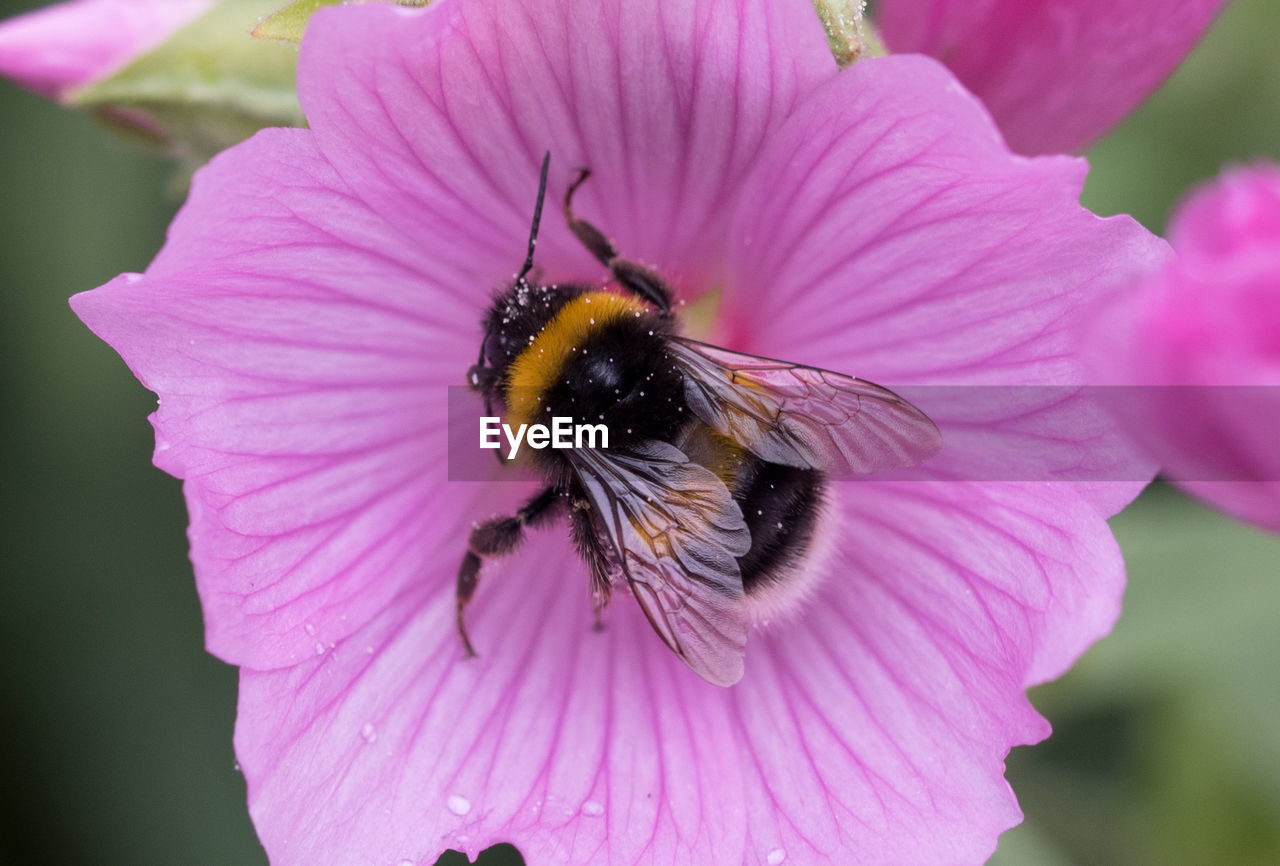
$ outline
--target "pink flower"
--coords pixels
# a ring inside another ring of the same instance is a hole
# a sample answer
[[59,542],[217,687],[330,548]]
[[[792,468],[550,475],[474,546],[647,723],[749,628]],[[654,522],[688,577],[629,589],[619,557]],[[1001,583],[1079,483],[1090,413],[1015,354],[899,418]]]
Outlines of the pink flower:
[[1192,195],[1175,216],[1170,234],[1178,258],[1136,285],[1125,302],[1113,308],[1098,329],[1097,370],[1120,384],[1149,387],[1124,388],[1116,407],[1135,437],[1183,488],[1228,513],[1280,532],[1280,453],[1275,446],[1280,419],[1280,167],[1262,164],[1229,172],[1218,182]]
[[0,24],[0,74],[30,89],[47,96],[61,98],[70,91],[103,78],[151,49],[213,4],[213,0],[72,0],[10,19]]
[[1127,115],[1175,69],[1227,0],[922,0],[884,0],[877,4],[877,21],[891,50],[930,54],[946,63],[963,84],[984,101],[1015,151],[1031,154],[1078,151]]
[[[882,481],[835,485],[827,574],[802,614],[751,636],[743,681],[727,690],[704,683],[663,647],[632,600],[617,592],[603,633],[592,632],[586,572],[561,527],[543,531],[486,573],[468,620],[481,657],[465,661],[453,625],[455,575],[470,524],[513,507],[524,486],[446,481],[446,393],[475,361],[484,308],[522,260],[540,158],[552,152],[551,201],[558,200],[576,165],[595,171],[576,204],[626,252],[670,277],[685,297],[722,286],[717,339],[726,346],[855,373],[889,385],[1062,385],[1012,414],[940,399],[925,406],[951,443],[982,439],[1087,462],[1114,437],[1105,415],[1072,395],[1085,378],[1075,352],[1073,314],[1160,260],[1165,246],[1127,218],[1101,220],[1079,207],[1081,161],[1011,157],[981,105],[930,59],[906,56],[864,61],[838,74],[808,0],[606,0],[439,0],[422,11],[370,4],[318,12],[303,43],[298,84],[311,129],[265,131],[204,168],[153,265],[74,299],[74,309],[158,395],[156,465],[186,480],[192,552],[211,652],[243,668],[236,743],[258,832],[275,864],[430,864],[446,846],[472,852],[502,839],[516,843],[531,864],[980,862],[1020,814],[1002,773],[1007,751],[1049,733],[1023,691],[1064,671],[1116,618],[1124,568],[1106,521],[1142,484]],[[604,274],[549,207],[537,253],[544,280],[603,280]],[[930,478],[962,471],[943,451]]]

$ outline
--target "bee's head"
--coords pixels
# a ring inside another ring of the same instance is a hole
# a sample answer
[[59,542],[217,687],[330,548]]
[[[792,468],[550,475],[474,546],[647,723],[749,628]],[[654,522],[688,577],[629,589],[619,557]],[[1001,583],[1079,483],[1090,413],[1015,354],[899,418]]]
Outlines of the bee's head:
[[561,287],[542,285],[520,278],[507,286],[496,295],[482,322],[482,333],[477,363],[469,371],[468,380],[475,389],[486,380],[500,380],[516,357],[529,348],[534,339],[547,325],[567,300],[583,290],[575,285]]
[[500,379],[501,375],[489,359],[493,350],[491,345],[492,336],[486,332],[477,363],[469,368],[467,374],[467,383],[470,388],[489,398]]
[[533,332],[529,328],[529,308],[536,294],[540,302],[537,306],[548,309],[548,287],[532,285],[528,278],[533,263],[548,177],[550,154],[548,150],[541,164],[539,186],[533,214],[525,261],[512,283],[499,293],[484,319],[484,331],[477,363],[468,370],[468,385],[489,397],[512,360],[531,341]]
[[514,348],[510,327],[510,318],[502,315],[500,300],[490,310],[483,322],[483,329],[477,366],[495,370],[500,370],[508,364],[514,354]]
[[468,369],[467,381],[470,388],[488,397],[494,396],[494,391],[505,374],[507,368],[519,350],[515,343],[508,301],[509,290],[497,297],[482,321],[482,335],[477,363]]

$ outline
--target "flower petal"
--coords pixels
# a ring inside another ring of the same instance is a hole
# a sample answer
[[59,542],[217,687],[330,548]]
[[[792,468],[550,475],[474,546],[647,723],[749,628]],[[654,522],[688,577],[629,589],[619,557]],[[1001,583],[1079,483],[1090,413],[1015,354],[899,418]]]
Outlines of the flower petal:
[[1088,381],[1077,356],[1073,318],[1085,302],[1106,297],[1166,256],[1166,245],[1128,218],[1099,219],[1077,204],[1085,166],[1072,158],[1027,159],[1009,154],[983,108],[936,62],[915,56],[860,61],[813,95],[774,137],[743,191],[732,231],[730,288],[725,291],[726,340],[733,348],[834,369],[902,390],[941,426],[944,452],[928,464],[939,476],[984,480],[1074,480],[1109,514],[1126,504],[1150,478],[1155,467],[1137,456],[1093,395],[1079,387]]
[[895,52],[925,53],[941,60],[991,109],[1012,148],[1026,154],[1077,152],[1128,114],[1178,66],[1227,0],[991,0],[952,2],[948,0],[881,0],[875,13],[887,45]]
[[309,131],[273,129],[224,154],[196,175],[190,199],[172,226],[167,244],[145,276],[127,275],[72,300],[79,317],[119,352],[144,384],[161,397],[155,416],[157,465],[186,481],[192,557],[205,610],[208,648],[229,662],[257,667],[291,664],[331,648],[412,581],[420,580],[436,546],[456,534],[463,518],[459,511],[481,486],[463,484],[443,495],[447,385],[460,383],[476,351],[473,329],[483,300],[445,266],[429,261],[420,239],[401,236],[361,205],[316,152]]
[[46,96],[61,96],[69,90],[97,80],[152,48],[209,7],[214,0],[75,0],[47,7],[0,23],[0,74]]
[[996,834],[1018,820],[1018,809],[1001,774],[1008,748],[1042,738],[1048,729],[1022,695],[1027,684],[1052,675],[1109,627],[1117,612],[1124,569],[1105,522],[1090,505],[1039,485],[911,484],[848,488],[829,576],[805,617],[752,640],[745,679],[730,690],[711,687],[683,668],[654,635],[631,599],[617,595],[603,633],[592,632],[585,570],[553,529],[487,572],[469,619],[480,658],[462,660],[450,593],[427,580],[328,655],[283,672],[243,672],[236,744],[260,835],[274,864],[430,864],[446,846],[474,852],[500,840],[516,843],[530,863],[589,864],[703,863],[818,864],[977,862],[994,848]]
[[1093,506],[1056,484],[876,483],[839,488],[841,522],[827,580],[804,617],[752,642],[743,684],[732,691],[735,715],[745,734],[749,826],[755,851],[784,850],[790,863],[945,864],[982,862],[994,851],[997,835],[1022,817],[1003,777],[1003,760],[1011,746],[1040,741],[1050,730],[1024,697],[1025,686],[1057,676],[1115,623],[1124,581],[1123,561],[1108,526]]
[[[377,5],[320,10],[303,40],[299,74],[300,97],[324,153],[371,207],[399,226],[428,226],[447,244],[457,239],[487,250],[514,270],[522,260],[539,164],[545,150],[552,152],[552,198],[557,201],[575,168],[588,167],[594,173],[575,201],[579,214],[597,223],[628,257],[650,262],[690,288],[706,285],[719,258],[728,203],[763,141],[803,94],[836,71],[821,28],[807,3],[770,0],[677,0],[640,4],[617,0],[589,4],[564,0],[441,0],[420,11]],[[539,264],[555,278],[603,276],[559,218],[548,218],[539,247]]]
[[[733,732],[721,689],[703,682],[662,645],[631,599],[620,594],[607,614],[607,630],[594,633],[586,570],[567,545],[563,524],[534,539],[516,555],[487,567],[468,621],[480,657],[466,661],[454,626],[452,593],[415,590],[328,656],[285,671],[242,674],[235,748],[249,784],[251,813],[273,864],[430,864],[448,846],[473,853],[498,841],[515,841],[530,863],[593,864],[693,862],[682,854],[719,852],[726,862],[738,862],[744,833],[735,793],[740,787]],[[431,586],[456,566],[443,547]]]

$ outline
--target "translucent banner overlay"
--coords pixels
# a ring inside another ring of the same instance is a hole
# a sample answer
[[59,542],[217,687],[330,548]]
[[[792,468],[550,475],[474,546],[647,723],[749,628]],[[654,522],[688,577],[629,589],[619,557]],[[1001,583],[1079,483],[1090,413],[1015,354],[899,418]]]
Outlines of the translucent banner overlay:
[[[1280,481],[1280,429],[1267,430],[1280,416],[1280,386],[903,386],[894,390],[933,418],[942,433],[942,451],[920,466],[885,473],[841,477],[838,481],[926,480],[1034,482],[1057,481],[1120,482],[1147,481],[1161,463],[1177,461],[1180,481]],[[538,476],[526,430],[514,461],[503,458],[509,447],[506,432],[497,431],[498,449],[480,448],[482,416],[507,419],[503,407],[495,403],[487,414],[481,396],[464,386],[448,388],[449,481],[528,481]],[[1257,437],[1246,443],[1216,428],[1217,418],[1230,418],[1231,430],[1257,423]],[[572,424],[598,424],[608,419],[572,419]],[[1161,431],[1178,430],[1176,443],[1169,442]],[[495,442],[494,424],[490,422],[489,442]]]

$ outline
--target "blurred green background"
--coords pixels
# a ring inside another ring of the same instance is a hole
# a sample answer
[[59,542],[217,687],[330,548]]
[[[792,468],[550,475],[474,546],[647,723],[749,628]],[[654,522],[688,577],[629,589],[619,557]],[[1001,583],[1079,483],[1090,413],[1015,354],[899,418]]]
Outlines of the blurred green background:
[[[139,387],[115,355],[78,324],[65,303],[70,294],[147,265],[174,207],[167,163],[120,145],[89,121],[0,82],[0,253],[3,443],[0,566],[0,757],[6,802],[0,810],[0,864],[260,865],[265,862],[244,808],[244,786],[231,749],[236,672],[203,653],[201,616],[185,551],[185,518],[178,483],[150,466],[152,396]],[[1280,540],[1230,522],[1159,486],[1113,522],[1130,564],[1131,583],[1121,624],[1067,676],[1033,695],[1057,731],[1047,743],[1012,754],[1008,772],[1028,819],[1003,839],[997,864],[1280,864]],[[1171,83],[1094,151],[1086,202],[1102,213],[1131,212],[1156,231],[1187,186],[1215,175],[1222,163],[1280,156],[1280,5],[1273,0],[1237,0]],[[39,4],[0,2],[4,16]]]

